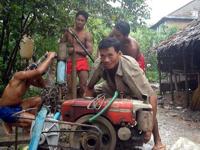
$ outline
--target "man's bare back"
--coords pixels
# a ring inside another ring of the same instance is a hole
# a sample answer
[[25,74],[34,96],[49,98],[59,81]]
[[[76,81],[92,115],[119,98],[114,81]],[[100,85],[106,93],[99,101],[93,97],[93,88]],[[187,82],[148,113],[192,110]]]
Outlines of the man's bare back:
[[132,56],[133,58],[137,59],[140,53],[139,50],[139,46],[137,42],[134,38],[130,37],[128,37],[128,38],[124,40],[123,44],[122,48],[123,46],[123,54],[126,55]]
[[[20,71],[15,73],[4,90],[3,94],[0,100],[0,116],[2,120],[6,123],[5,125],[6,129],[11,131],[11,126],[14,125],[22,127],[29,127],[32,121],[31,120],[23,119],[18,119],[13,116],[16,112],[29,108],[33,108],[37,109],[41,103],[41,98],[37,96],[36,97],[28,98],[27,100],[23,100],[22,98],[30,86],[31,85],[38,87],[45,87],[45,84],[42,75],[48,68],[53,59],[56,55],[56,53],[54,52],[49,52],[47,57],[46,60],[39,65],[38,68],[32,70]],[[25,112],[20,115],[21,116],[30,118],[34,119],[34,114]]]
[[22,100],[21,98],[25,93],[29,87],[30,86],[26,81],[18,80],[14,75],[13,77],[9,82],[5,89],[3,94],[2,97],[3,100],[0,101],[0,106],[8,106],[13,105],[20,104]]

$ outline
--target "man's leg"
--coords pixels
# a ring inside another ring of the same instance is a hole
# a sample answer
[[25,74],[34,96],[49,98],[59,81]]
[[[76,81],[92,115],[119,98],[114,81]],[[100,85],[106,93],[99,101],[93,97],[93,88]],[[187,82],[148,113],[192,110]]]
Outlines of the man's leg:
[[4,130],[6,134],[7,135],[11,135],[13,131],[12,129],[12,125],[8,123],[4,122],[2,124]]
[[154,139],[154,144],[155,144],[153,148],[153,150],[164,150],[166,149],[165,145],[162,144],[161,139],[159,132],[157,118],[156,116],[157,112],[157,96],[151,96],[150,99],[150,104],[152,105],[153,113],[153,125],[154,123],[153,127],[153,131],[152,131]]
[[20,117],[17,121],[15,125],[18,126],[23,127],[27,128],[25,127],[30,127],[32,122],[35,118],[35,115],[34,115],[30,113],[25,112],[21,114],[20,114],[19,118]]
[[35,118],[35,115],[34,115],[30,113],[25,112],[21,114],[20,113],[19,119],[14,123],[12,123],[12,126],[21,127],[23,129],[23,133],[26,135],[29,135],[30,134],[30,130],[32,123],[32,122]]
[[81,71],[77,72],[78,74],[79,80],[80,92],[79,96],[80,94],[80,98],[81,96],[82,98],[85,91],[87,82],[89,75],[88,71]]
[[158,147],[162,145],[163,145],[161,141],[161,138],[159,132],[157,119],[156,117],[153,128],[153,134],[154,138],[155,146],[159,146]]
[[13,131],[12,128],[13,126],[20,127],[24,129],[29,132],[32,122],[33,119],[34,121],[35,117],[34,115],[30,113],[25,112],[20,114],[18,119],[17,120],[12,122],[12,123],[3,122],[3,126],[4,130],[7,135],[11,135]]
[[21,104],[22,109],[25,110],[31,108],[35,108],[35,110],[28,111],[33,114],[34,114],[39,110],[37,109],[41,106],[42,100],[41,102],[41,97],[37,96],[38,97],[33,97],[23,100],[23,102]]

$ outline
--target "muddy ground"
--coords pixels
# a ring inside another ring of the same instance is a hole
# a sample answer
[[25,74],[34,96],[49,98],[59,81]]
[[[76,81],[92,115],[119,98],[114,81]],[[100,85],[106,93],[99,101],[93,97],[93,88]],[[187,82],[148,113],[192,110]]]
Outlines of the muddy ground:
[[[169,97],[162,96],[164,97],[158,97],[158,110],[157,114],[159,129],[162,141],[166,146],[167,150],[170,150],[180,138],[183,138],[189,140],[195,144],[199,146],[198,150],[200,150],[200,139],[200,111],[191,111],[191,110],[184,107],[176,104],[176,98],[173,103]],[[153,137],[149,143],[148,143],[144,149],[145,150],[149,150],[152,148],[153,142]],[[181,150],[188,150],[187,148],[182,149],[181,147]]]
[[175,142],[181,137],[182,137],[186,138],[196,143],[199,143],[200,145],[200,113],[198,112],[193,112],[186,109],[168,107],[166,108],[159,107],[158,112],[158,118],[160,133],[162,140],[162,141],[165,145],[166,143],[167,149],[170,149]]

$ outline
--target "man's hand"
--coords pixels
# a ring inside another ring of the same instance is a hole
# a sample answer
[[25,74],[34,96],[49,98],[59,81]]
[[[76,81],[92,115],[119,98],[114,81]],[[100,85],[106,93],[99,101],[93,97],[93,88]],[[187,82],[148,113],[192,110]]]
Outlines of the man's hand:
[[84,93],[83,97],[93,97],[94,95],[94,90],[87,87],[86,88],[86,89]]
[[56,52],[48,52],[48,56],[46,56],[52,59],[54,59],[56,56],[57,58],[57,56]]

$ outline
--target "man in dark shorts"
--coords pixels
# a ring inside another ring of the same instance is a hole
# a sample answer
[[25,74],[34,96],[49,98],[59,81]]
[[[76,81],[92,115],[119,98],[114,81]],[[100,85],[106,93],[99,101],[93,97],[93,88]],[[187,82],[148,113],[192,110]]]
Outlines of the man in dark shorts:
[[[30,119],[34,119],[38,108],[41,104],[41,98],[38,96],[25,99],[22,98],[28,89],[31,85],[34,86],[42,88],[46,87],[45,86],[45,82],[42,77],[42,76],[48,68],[52,61],[56,55],[56,53],[54,52],[48,52],[46,60],[43,61],[38,67],[35,65],[30,65],[27,70],[23,71],[16,72],[13,76],[4,90],[4,91],[1,98],[0,99],[0,118],[4,121],[4,125],[6,133],[8,134],[12,133],[12,126],[17,126],[25,128],[29,128],[31,126],[32,120]],[[29,109],[30,108],[34,110],[34,111],[23,112],[19,114],[19,117],[15,116],[15,114],[23,110]],[[26,118],[31,118],[29,119],[24,119]]]
[[76,70],[79,78],[80,94],[80,96],[82,96],[84,92],[89,74],[89,65],[87,57],[87,55],[83,49],[76,40],[69,32],[68,30],[70,30],[75,33],[85,47],[88,51],[91,54],[93,50],[93,46],[92,37],[90,33],[86,31],[84,27],[87,22],[88,17],[88,13],[84,11],[78,11],[75,18],[75,25],[73,28],[69,28],[64,34],[60,41],[60,44],[64,43],[67,45],[67,49],[64,45],[64,48],[60,50],[65,51],[65,47],[66,48],[69,56],[67,60],[67,78],[69,90],[71,90],[71,76],[70,76],[72,72],[72,56],[74,50],[75,52],[76,66]]

